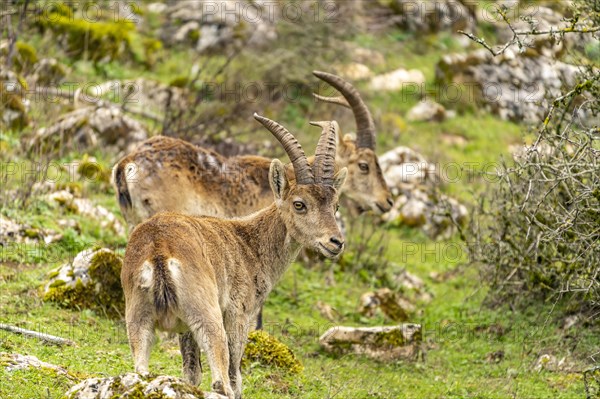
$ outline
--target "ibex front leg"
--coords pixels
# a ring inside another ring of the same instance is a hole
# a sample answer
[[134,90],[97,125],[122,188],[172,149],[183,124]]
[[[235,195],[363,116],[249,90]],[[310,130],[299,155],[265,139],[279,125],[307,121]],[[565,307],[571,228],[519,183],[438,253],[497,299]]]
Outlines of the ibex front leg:
[[248,334],[250,327],[250,320],[254,323],[255,318],[251,319],[244,315],[229,315],[225,314],[225,324],[228,335],[228,344],[230,360],[229,367],[229,375],[232,387],[235,394],[235,399],[241,399],[242,395],[242,386],[241,363]]

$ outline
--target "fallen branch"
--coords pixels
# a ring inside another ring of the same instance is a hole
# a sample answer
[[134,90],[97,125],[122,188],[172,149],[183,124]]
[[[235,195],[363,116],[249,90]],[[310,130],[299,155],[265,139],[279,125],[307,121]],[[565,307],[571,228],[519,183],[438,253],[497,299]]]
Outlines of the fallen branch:
[[63,338],[47,334],[25,329],[10,325],[6,324],[0,323],[0,330],[5,330],[13,333],[20,334],[30,337],[36,338],[47,342],[59,345],[76,345],[73,341]]

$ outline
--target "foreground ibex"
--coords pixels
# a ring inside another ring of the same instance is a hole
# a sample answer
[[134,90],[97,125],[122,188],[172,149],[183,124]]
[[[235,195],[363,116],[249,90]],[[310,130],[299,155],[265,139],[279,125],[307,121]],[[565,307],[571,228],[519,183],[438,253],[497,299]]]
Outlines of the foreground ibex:
[[212,217],[195,217],[172,213],[160,213],[133,229],[126,251],[121,276],[126,302],[126,325],[137,373],[147,373],[154,328],[178,333],[183,362],[184,377],[192,384],[199,384],[201,376],[199,345],[205,351],[210,365],[213,390],[232,399],[241,397],[241,361],[248,332],[268,294],[303,246],[312,248],[331,258],[338,256],[343,251],[344,241],[335,219],[339,188],[343,185],[347,172],[344,167],[334,176],[337,122],[312,123],[323,128],[312,167],[298,142],[286,129],[274,122],[255,114],[255,118],[274,134],[284,147],[293,165],[295,181],[288,181],[285,168],[278,159],[271,162],[267,180],[274,195],[274,204],[241,219],[220,219]]
[[[239,156],[227,158],[211,151],[181,140],[162,136],[157,136],[146,141],[134,152],[120,160],[113,170],[113,177],[122,214],[132,227],[160,211],[170,211],[193,215],[206,215],[224,217],[243,216],[267,206],[273,201],[268,181],[270,159],[256,156]],[[335,87],[344,96],[332,98],[317,96],[320,100],[345,105],[353,110],[357,126],[357,139],[339,134],[336,158],[337,168],[348,167],[348,179],[341,192],[354,201],[361,210],[371,209],[378,213],[388,212],[392,205],[391,195],[382,174],[375,152],[375,131],[372,117],[356,89],[349,83],[334,75],[315,71],[315,75]]]

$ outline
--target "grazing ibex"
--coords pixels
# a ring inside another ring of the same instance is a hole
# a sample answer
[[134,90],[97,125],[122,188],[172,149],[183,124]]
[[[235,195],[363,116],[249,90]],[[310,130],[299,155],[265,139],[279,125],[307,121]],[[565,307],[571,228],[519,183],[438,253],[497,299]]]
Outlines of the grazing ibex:
[[314,122],[323,129],[311,167],[300,145],[290,132],[275,122],[255,114],[256,118],[279,140],[292,162],[295,180],[288,180],[285,167],[278,159],[271,162],[267,180],[276,201],[267,207],[241,219],[221,219],[207,216],[197,217],[173,213],[159,213],[133,229],[126,251],[121,276],[126,302],[126,326],[137,373],[147,373],[154,328],[178,333],[185,380],[198,385],[201,377],[199,347],[203,348],[208,358],[213,390],[232,399],[241,399],[241,361],[248,332],[267,296],[303,246],[310,247],[331,258],[338,256],[344,250],[344,240],[335,219],[339,189],[344,183],[348,171],[344,168],[335,175],[335,162],[337,122]]
[[[238,156],[227,158],[207,149],[201,148],[185,141],[163,136],[156,136],[146,141],[135,151],[119,161],[113,171],[113,177],[121,210],[129,225],[133,226],[161,211],[171,211],[186,214],[225,217],[244,216],[267,206],[273,201],[268,182],[270,159],[256,156]],[[357,139],[339,134],[337,147],[336,162],[338,168],[344,167],[348,168],[348,179],[341,192],[356,203],[360,210],[374,210],[377,214],[389,211],[393,203],[375,153],[375,132],[373,120],[369,111],[356,89],[349,83],[334,75],[315,71],[315,75],[335,87],[343,96],[333,98],[317,96],[320,100],[345,105],[353,110],[357,126]]]

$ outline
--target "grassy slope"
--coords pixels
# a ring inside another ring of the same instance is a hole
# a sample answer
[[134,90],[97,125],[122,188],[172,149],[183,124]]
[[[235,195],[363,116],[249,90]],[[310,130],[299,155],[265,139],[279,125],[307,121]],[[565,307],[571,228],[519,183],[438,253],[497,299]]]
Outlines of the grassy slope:
[[[340,315],[339,323],[349,325],[377,325],[390,323],[380,316],[370,320],[357,316],[358,298],[375,283],[334,268],[335,285],[326,284],[323,273],[295,264],[269,298],[265,313],[266,329],[288,344],[304,362],[305,372],[299,377],[284,375],[280,371],[255,365],[245,372],[245,396],[258,399],[291,397],[304,398],[502,398],[511,397],[562,398],[583,397],[583,385],[580,375],[574,372],[535,372],[530,368],[540,353],[550,352],[558,357],[567,356],[576,363],[573,370],[580,371],[585,367],[585,355],[592,352],[594,336],[577,326],[567,335],[558,328],[555,320],[545,323],[552,304],[535,306],[525,311],[515,312],[502,308],[491,310],[481,305],[485,292],[477,283],[476,267],[455,269],[465,259],[447,255],[455,241],[432,242],[414,231],[391,229],[387,258],[423,278],[434,295],[432,303],[419,305],[419,313],[412,321],[424,324],[427,353],[425,361],[415,363],[381,364],[358,357],[332,357],[319,351],[317,339],[332,324],[321,316],[314,305],[319,300],[332,305]],[[79,344],[75,347],[59,348],[0,331],[0,350],[38,356],[42,360],[66,367],[76,378],[119,374],[132,369],[123,323],[111,321],[90,311],[68,311],[40,301],[38,291],[46,273],[61,261],[49,263],[48,253],[27,254],[21,266],[11,261],[0,265],[0,321],[71,338]],[[418,99],[398,94],[371,93],[367,98],[381,120],[385,114],[400,115],[396,122],[401,131],[397,139],[389,132],[393,124],[386,125],[379,136],[383,151],[401,143],[417,149],[437,163],[496,162],[500,153],[506,153],[507,145],[521,142],[522,127],[499,120],[482,112],[467,112],[440,124],[423,123],[407,124],[401,117]],[[442,53],[457,49],[451,40],[427,38],[418,52],[412,38],[397,34],[378,38],[367,36],[357,39],[361,45],[374,48],[386,54],[386,64],[378,68],[382,71],[403,67],[422,69],[429,80],[433,77],[433,66]],[[57,398],[74,382],[46,371],[20,371],[8,373],[0,367],[0,395],[2,399]],[[60,216],[78,218],[82,232],[66,231],[67,238],[59,244],[59,259],[74,255],[80,245],[93,241],[122,246],[123,240],[101,230],[92,222],[67,213]],[[58,212],[34,201],[27,209],[5,208],[1,213],[38,226],[54,227]],[[174,353],[175,341],[165,339],[155,346],[151,363],[153,372],[180,375],[180,356]],[[185,54],[177,53],[155,71],[144,75],[166,81],[183,72]],[[85,193],[117,213],[117,206],[110,190],[93,186]],[[140,71],[111,63],[102,70],[110,79],[143,75]],[[468,191],[479,186],[480,181],[462,181],[444,188],[451,193],[468,199]],[[78,63],[73,74],[83,81],[97,79],[98,71]],[[466,145],[449,144],[438,139],[442,133],[467,138]],[[500,350],[505,352],[505,359],[497,364],[485,361],[488,354]],[[427,277],[433,271],[448,274],[445,280],[437,282]],[[406,242],[416,243],[418,250],[413,256],[406,254]],[[17,135],[10,134],[2,139],[16,147]],[[350,115],[340,114],[342,126],[351,125]],[[501,325],[505,334],[495,334],[487,327]],[[205,367],[203,388],[208,388],[209,372]]]
[[[356,276],[335,272],[335,286],[325,285],[323,274],[295,264],[272,294],[266,307],[266,329],[289,345],[305,364],[305,371],[301,377],[288,376],[277,370],[257,366],[245,371],[245,395],[252,398],[274,398],[287,397],[310,398],[338,397],[343,398],[424,398],[442,397],[503,398],[507,397],[570,398],[583,396],[583,385],[580,374],[564,372],[532,372],[531,367],[538,355],[548,351],[559,357],[568,355],[574,341],[560,332],[552,322],[542,330],[546,308],[537,306],[525,315],[501,309],[493,311],[481,306],[482,291],[471,295],[477,287],[475,270],[465,270],[438,284],[427,278],[429,271],[446,272],[455,269],[455,263],[442,260],[447,250],[443,243],[425,242],[408,232],[395,232],[388,255],[392,259],[403,259],[401,242],[416,241],[420,249],[417,254],[406,257],[406,267],[425,279],[435,297],[431,303],[419,306],[421,314],[412,321],[423,324],[427,350],[425,362],[382,364],[359,357],[332,357],[320,352],[317,337],[333,324],[322,317],[314,306],[318,299],[331,304],[341,316],[340,325],[376,325],[388,323],[380,316],[368,321],[356,316],[358,297],[370,287]],[[0,321],[69,338],[78,343],[76,347],[59,348],[4,332],[0,332],[0,350],[34,355],[45,361],[64,366],[77,377],[115,375],[132,370],[123,322],[110,321],[89,311],[74,312],[41,303],[36,290],[50,266],[34,266],[15,268],[2,266],[0,270],[2,314]],[[58,397],[73,383],[65,377],[56,378],[54,372],[34,371],[6,372],[0,368],[0,393],[2,398],[19,398]],[[154,348],[151,363],[153,373],[180,375],[180,356],[173,351],[177,346],[174,340],[162,340]],[[569,332],[577,337],[577,353],[581,355],[593,347],[594,336],[578,330]],[[505,359],[497,364],[485,361],[488,354],[500,350],[505,351]],[[205,367],[203,388],[208,388],[209,374]],[[500,326],[506,333],[498,334],[488,326]]]

